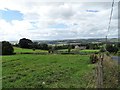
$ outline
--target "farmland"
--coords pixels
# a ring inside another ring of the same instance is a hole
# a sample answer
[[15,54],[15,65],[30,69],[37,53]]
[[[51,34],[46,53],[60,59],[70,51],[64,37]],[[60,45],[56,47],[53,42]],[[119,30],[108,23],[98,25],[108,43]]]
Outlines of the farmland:
[[[31,49],[23,49],[18,47],[14,47],[14,52],[17,53],[43,53],[41,52],[47,53],[48,51],[47,50],[43,50],[37,49],[34,51]],[[99,50],[94,50],[88,49],[90,50],[86,49],[84,50],[79,50],[80,53],[93,54],[91,53],[99,52]],[[68,49],[61,49],[57,51],[68,52]],[[75,50],[76,49],[72,49],[71,52],[74,52]]]
[[[17,47],[13,47],[14,49],[14,53],[17,53],[13,55],[6,55],[2,56],[2,82],[3,88],[96,88],[97,86],[96,82],[97,78],[96,75],[97,75],[96,70],[96,65],[98,64],[91,64],[90,57],[90,55],[100,51],[97,49],[94,50],[90,49],[78,50],[78,53],[74,54],[70,53],[48,53],[48,51],[46,50],[42,50],[38,49],[34,50],[30,49],[24,49]],[[104,82],[104,87],[117,87],[117,77],[116,79],[117,71],[119,71],[115,68],[118,66],[115,66],[114,70],[107,67],[107,68],[105,67],[109,65],[107,61],[107,63],[104,68],[104,78],[103,76]],[[65,52],[68,52],[68,49],[62,49],[58,50],[55,51]],[[109,82],[109,77],[112,79],[113,83]],[[71,52],[75,52],[76,51],[75,49],[71,49]],[[109,64],[111,60],[109,59]],[[106,73],[108,72],[112,74],[110,74]],[[41,53],[45,53],[46,54],[41,54]],[[114,73],[114,77],[112,76]]]
[[[95,80],[92,80],[92,77],[94,65],[92,64],[90,64],[89,56],[87,55],[32,55],[28,54],[24,55],[18,54],[19,55],[3,56],[2,64],[3,70],[3,88],[21,88],[19,87],[26,88],[35,88],[33,87],[40,88],[78,88],[93,87],[95,86],[94,81]],[[93,81],[90,84],[90,80]]]
[[4,90],[9,89],[13,90],[16,89],[49,89],[55,88],[59,90],[60,89],[84,89],[98,89],[111,88],[120,89],[120,82],[119,78],[120,70],[120,60],[119,62],[120,54],[120,46],[118,30],[118,23],[119,18],[116,16],[119,15],[118,10],[120,3],[115,2],[115,0],[111,0],[110,2],[99,3],[89,2],[90,0],[83,2],[77,2],[73,0],[64,1],[60,2],[56,0],[52,1],[28,0],[16,0],[5,2],[5,0],[1,0],[0,5],[0,22],[1,26],[0,27],[0,59],[1,65],[0,63],[1,68],[0,69],[1,73],[0,82],[0,88]]
[[[90,49],[87,49],[83,50],[79,50],[79,53],[83,54],[81,53],[86,54],[91,54],[101,51],[99,50],[94,50]],[[60,49],[62,50],[57,50],[60,51],[67,52],[69,50],[67,49]],[[71,52],[75,52],[77,50],[73,49],[72,48]]]
[[48,52],[45,50],[37,50],[33,51],[32,49],[23,49],[18,47],[14,47],[14,52],[17,53],[25,53],[29,52],[30,53],[43,52]]

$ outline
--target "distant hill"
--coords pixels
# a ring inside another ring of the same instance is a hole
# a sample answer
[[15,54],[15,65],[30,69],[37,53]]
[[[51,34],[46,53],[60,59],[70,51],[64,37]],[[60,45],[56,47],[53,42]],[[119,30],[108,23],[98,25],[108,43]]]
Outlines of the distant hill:
[[[33,40],[33,42],[45,43],[50,44],[62,44],[75,43],[96,43],[105,42],[106,40],[106,38],[98,38],[96,39],[72,39],[58,40]],[[106,41],[111,42],[118,42],[118,39],[116,38],[110,38]],[[18,41],[10,41],[11,45],[12,44],[18,43]]]

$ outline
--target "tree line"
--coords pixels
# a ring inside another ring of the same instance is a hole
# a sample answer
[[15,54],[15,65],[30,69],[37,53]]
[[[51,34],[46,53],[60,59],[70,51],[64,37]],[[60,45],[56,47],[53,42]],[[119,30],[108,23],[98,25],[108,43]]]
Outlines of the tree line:
[[[20,39],[18,44],[14,45],[14,46],[22,48],[33,49],[34,50],[38,49],[45,50],[51,50],[55,49],[53,50],[65,49],[69,49],[70,52],[70,49],[74,49],[75,47],[75,45],[69,45],[71,44],[58,46],[57,45],[53,46],[49,46],[49,45],[45,43],[33,42],[32,40],[24,38],[23,38],[21,39]],[[1,42],[0,42],[2,45],[2,55],[9,55],[14,54],[14,49],[12,44],[7,41],[3,41]],[[87,50],[88,49],[100,49],[101,52],[104,52],[105,51],[103,47],[103,43],[96,44],[90,43],[88,44],[81,44],[77,46],[85,46]],[[107,44],[106,46],[106,50],[111,53],[117,53],[118,51],[119,49],[120,51],[120,43],[116,44]]]

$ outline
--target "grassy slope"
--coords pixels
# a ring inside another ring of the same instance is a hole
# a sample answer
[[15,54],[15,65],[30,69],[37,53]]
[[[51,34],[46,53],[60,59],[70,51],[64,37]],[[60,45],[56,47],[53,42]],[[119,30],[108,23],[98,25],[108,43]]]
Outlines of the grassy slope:
[[[91,54],[97,52],[99,52],[99,50],[86,49],[84,50],[80,50],[81,53],[86,53]],[[68,49],[60,49],[62,50],[57,50],[60,51],[68,51]],[[73,49],[70,51],[75,51],[75,49]]]
[[[32,49],[23,49],[18,47],[14,47],[14,52],[17,53],[23,53],[27,52],[31,53],[42,52],[49,52],[46,50],[40,50],[36,49],[34,52]],[[89,54],[97,52],[99,52],[99,50],[94,50],[86,49],[84,50],[80,50],[81,53],[85,53]],[[67,53],[68,49],[62,49],[57,51],[66,51]],[[73,51],[75,51],[75,49],[70,50]]]
[[99,50],[93,50],[87,49],[85,50],[80,50],[80,52],[92,53],[99,52]]
[[117,88],[119,86],[120,89],[120,86],[117,84],[119,84],[118,80],[118,76],[120,71],[120,68],[118,62],[116,60],[112,60],[111,57],[110,57],[106,55],[104,55],[103,66],[103,73],[104,71],[103,76],[103,82],[104,80],[103,84],[104,82],[103,86],[106,88]]
[[[84,88],[88,86],[89,87],[93,87],[88,85],[90,79],[88,76],[87,78],[85,77],[87,73],[92,72],[93,65],[89,64],[89,58],[88,56],[72,55],[13,55],[11,56],[3,56],[3,61],[2,59],[3,65],[3,87],[18,87],[16,88],[23,87],[30,87],[28,88],[35,87],[42,87],[57,88],[62,87],[66,88],[73,87],[82,87]],[[44,82],[45,82],[45,84],[41,84]],[[84,79],[83,77],[84,75]],[[91,84],[93,84],[92,82]]]
[[37,49],[34,51],[31,49],[23,49],[18,47],[14,47],[14,52],[16,53],[27,52],[49,52],[46,50],[37,50]]

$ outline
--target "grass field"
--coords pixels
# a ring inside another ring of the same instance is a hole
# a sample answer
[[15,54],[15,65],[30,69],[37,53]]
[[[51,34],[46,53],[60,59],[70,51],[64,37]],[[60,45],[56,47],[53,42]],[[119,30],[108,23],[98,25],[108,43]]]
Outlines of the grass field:
[[84,50],[80,50],[80,52],[88,53],[92,53],[99,52],[99,50],[95,50],[88,49]]
[[[17,53],[24,53],[28,52],[31,53],[44,52],[49,52],[46,50],[40,50],[36,49],[34,52],[32,49],[23,49],[18,47],[14,47],[14,52]],[[80,50],[81,53],[91,54],[97,52],[99,52],[99,50],[96,50],[87,49],[83,50]],[[62,50],[57,50],[60,51],[67,52],[69,50],[67,49],[60,49]],[[70,50],[73,51],[75,51],[75,49]]]
[[[3,88],[21,88],[19,87],[26,88],[79,88],[94,87],[94,83],[92,77],[94,65],[90,64],[89,57],[90,56],[84,55],[32,55],[34,54],[25,55],[17,54],[19,55],[3,56],[2,64],[3,70]],[[91,81],[93,82],[90,82]]]
[[42,52],[49,52],[46,50],[37,50],[37,48],[34,52],[32,49],[23,49],[18,47],[14,47],[14,52],[17,53],[23,53],[27,52],[31,53]]
[[[99,52],[99,50],[86,49],[84,50],[79,50],[80,53],[93,54],[91,53]],[[63,51],[67,52],[69,50],[67,49],[62,49],[57,51]],[[70,50],[73,51],[77,51],[74,49]]]

